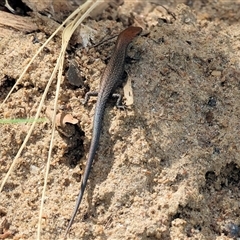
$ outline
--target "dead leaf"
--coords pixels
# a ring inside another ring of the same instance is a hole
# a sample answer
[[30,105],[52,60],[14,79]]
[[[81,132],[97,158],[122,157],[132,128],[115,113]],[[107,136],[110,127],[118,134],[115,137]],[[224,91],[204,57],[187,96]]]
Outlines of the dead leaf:
[[73,124],[77,124],[78,122],[79,121],[70,114],[62,113],[58,113],[56,116],[56,125],[60,127],[64,127],[66,124],[67,123]]
[[132,88],[131,81],[130,77],[129,77],[124,87],[123,88],[124,92],[124,96],[126,100],[125,102],[127,106],[129,106],[133,104],[133,93]]
[[[78,119],[74,118],[72,115],[67,113],[61,112],[60,114],[59,112],[56,116],[55,122],[57,127],[62,127],[63,129],[66,125],[66,123],[75,124],[79,123],[78,122]],[[46,113],[46,115],[50,121],[52,121],[53,113],[54,112],[51,106],[48,106],[45,113]]]

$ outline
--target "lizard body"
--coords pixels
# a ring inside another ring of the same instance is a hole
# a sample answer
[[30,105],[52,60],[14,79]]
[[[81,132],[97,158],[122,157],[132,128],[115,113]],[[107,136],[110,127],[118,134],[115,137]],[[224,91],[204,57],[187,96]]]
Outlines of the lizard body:
[[94,158],[98,147],[100,136],[102,123],[106,105],[107,100],[116,88],[121,84],[123,80],[124,66],[127,49],[129,44],[135,37],[141,33],[142,29],[143,28],[130,26],[126,29],[120,33],[117,39],[114,51],[108,64],[105,69],[101,78],[99,91],[92,93],[91,92],[86,95],[85,101],[86,103],[90,95],[96,95],[98,96],[96,104],[94,117],[93,124],[93,129],[92,138],[85,170],[81,183],[80,191],[77,199],[75,207],[67,228],[65,238],[67,234],[72,225],[83,196]]

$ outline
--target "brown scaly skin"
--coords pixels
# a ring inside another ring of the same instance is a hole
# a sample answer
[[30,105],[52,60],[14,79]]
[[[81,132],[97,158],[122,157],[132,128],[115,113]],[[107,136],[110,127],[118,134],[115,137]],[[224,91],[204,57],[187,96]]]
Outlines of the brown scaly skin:
[[96,152],[98,147],[101,129],[103,117],[105,109],[106,103],[109,97],[117,87],[121,84],[123,80],[124,66],[127,49],[129,44],[135,37],[141,33],[142,29],[143,28],[130,26],[126,29],[120,33],[117,39],[116,45],[110,60],[101,78],[100,86],[98,94],[89,92],[86,96],[85,102],[87,101],[90,95],[98,95],[98,97],[95,109],[95,113],[93,123],[93,130],[91,143],[85,171],[81,182],[81,186],[74,210],[67,228],[65,235],[66,236],[72,225],[83,196],[94,158]]

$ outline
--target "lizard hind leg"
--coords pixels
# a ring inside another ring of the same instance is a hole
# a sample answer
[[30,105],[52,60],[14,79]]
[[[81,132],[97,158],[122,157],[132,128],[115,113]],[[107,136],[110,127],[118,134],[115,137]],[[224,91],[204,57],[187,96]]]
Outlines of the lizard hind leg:
[[122,95],[117,93],[115,93],[111,95],[113,96],[111,97],[117,98],[116,107],[119,109],[124,110],[128,107],[122,103]]

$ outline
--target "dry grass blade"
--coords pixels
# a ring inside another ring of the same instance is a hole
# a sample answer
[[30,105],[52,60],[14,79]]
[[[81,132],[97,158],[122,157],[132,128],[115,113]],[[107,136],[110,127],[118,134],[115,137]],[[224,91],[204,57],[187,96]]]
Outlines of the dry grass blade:
[[56,91],[56,95],[54,105],[54,109],[52,123],[52,130],[50,146],[48,154],[48,158],[46,168],[45,176],[44,181],[44,185],[42,193],[41,204],[40,209],[38,226],[37,239],[41,239],[41,221],[43,212],[43,208],[46,190],[47,184],[48,175],[50,166],[51,155],[53,147],[54,137],[55,127],[56,123],[55,118],[56,118],[57,104],[60,88],[61,79],[63,70],[64,58],[67,46],[72,35],[76,29],[89,14],[89,13],[101,3],[102,2],[98,0],[93,3],[93,2],[89,0],[75,11],[77,15],[74,20],[69,23],[64,30],[62,36],[62,45],[58,60],[56,67],[58,67],[58,77]]
[[[65,24],[71,20],[71,19],[75,17],[75,15],[79,14],[79,11],[81,11],[83,7],[84,6],[81,6],[76,10],[62,23],[48,39],[38,50],[21,74],[19,78],[18,78],[16,82],[2,103],[0,107],[1,109],[3,106],[3,105],[7,100],[10,96],[13,91],[16,87],[21,81],[23,77],[26,73],[30,66],[33,62],[35,59],[39,54],[46,46],[59,31],[63,28]],[[85,4],[92,4],[92,1],[88,0]],[[97,2],[99,2],[98,0]]]
[[51,81],[49,81],[45,89],[37,110],[37,112],[34,118],[34,120],[29,130],[28,129],[28,133],[24,140],[24,141],[21,146],[12,163],[5,177],[4,177],[0,187],[0,192],[1,192],[6,182],[14,168],[15,164],[16,166],[17,161],[23,150],[34,128],[36,124],[40,114],[42,107],[44,101],[50,86],[52,82],[52,80],[56,72],[56,69],[54,69],[54,70],[51,77]]
[[[24,140],[24,141],[14,159],[5,177],[4,177],[0,187],[0,192],[1,192],[6,182],[14,168],[17,162],[18,157],[20,156],[34,128],[41,111],[42,107],[44,101],[50,86],[58,69],[59,63],[59,59],[61,59],[62,55],[61,53],[60,56],[49,80],[47,86],[46,84],[45,90],[42,97],[38,107],[37,112],[34,118],[34,120],[29,130],[27,135]],[[84,6],[81,6],[81,7],[71,14],[62,24],[49,38],[39,49],[28,64],[8,94],[1,105],[0,108],[3,108],[3,105],[7,100],[15,88],[21,81],[24,75],[30,66],[38,55],[56,34],[64,25],[76,15],[77,15],[82,8]],[[91,2],[93,1],[88,1],[88,5],[93,3]],[[100,0],[95,3],[100,3]],[[74,31],[76,28],[75,26]]]

